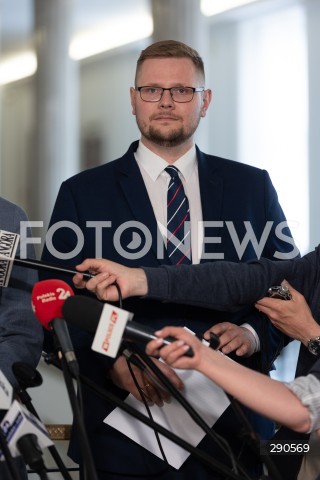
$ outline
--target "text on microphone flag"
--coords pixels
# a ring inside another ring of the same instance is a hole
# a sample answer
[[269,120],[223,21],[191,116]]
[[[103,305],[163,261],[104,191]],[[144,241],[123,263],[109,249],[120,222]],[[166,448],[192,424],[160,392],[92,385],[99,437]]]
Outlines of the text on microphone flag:
[[7,287],[9,282],[10,277],[13,264],[13,260],[16,254],[20,238],[20,235],[11,232],[0,230],[0,287]]
[[75,294],[74,293],[71,287],[64,281],[56,279],[38,281],[34,286],[32,292],[32,307],[35,314],[39,321],[45,328],[50,329],[49,324],[54,318],[63,318],[62,311],[62,307],[66,299]]

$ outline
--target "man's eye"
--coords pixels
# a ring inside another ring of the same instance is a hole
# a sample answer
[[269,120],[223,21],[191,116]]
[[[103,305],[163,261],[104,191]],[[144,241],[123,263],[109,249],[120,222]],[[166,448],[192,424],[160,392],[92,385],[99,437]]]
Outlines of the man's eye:
[[176,88],[176,93],[180,94],[178,95],[183,95],[187,93],[188,91],[188,89],[182,87],[177,89]]
[[160,89],[151,87],[145,90],[146,92],[147,93],[151,94],[155,94],[159,92],[159,90]]

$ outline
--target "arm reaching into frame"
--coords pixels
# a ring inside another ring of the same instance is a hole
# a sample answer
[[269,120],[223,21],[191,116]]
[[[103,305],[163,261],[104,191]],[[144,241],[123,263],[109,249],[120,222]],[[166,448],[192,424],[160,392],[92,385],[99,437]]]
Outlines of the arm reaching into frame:
[[[160,356],[166,363],[175,368],[194,369],[202,373],[245,405],[263,415],[299,432],[308,432],[312,427],[309,409],[305,406],[292,390],[282,383],[245,367],[231,360],[220,353],[205,346],[195,337],[184,329],[179,327],[166,327],[156,333],[159,338],[148,343],[146,350],[149,355]],[[169,346],[163,346],[162,339],[169,335],[173,336],[178,339]],[[191,358],[184,355],[189,346],[193,349],[195,355]],[[319,383],[319,396],[320,394],[320,381]]]
[[[123,298],[134,296],[145,296],[152,299],[221,310],[231,311],[239,309],[248,304],[252,304],[265,297],[269,287],[280,284],[286,278],[297,290],[301,292],[309,304],[319,283],[318,272],[320,268],[320,249],[318,246],[314,251],[298,259],[278,261],[273,261],[263,258],[246,263],[236,263],[224,261],[211,262],[195,265],[163,266],[155,268],[144,267],[140,268],[131,268],[103,259],[87,259],[75,268],[80,271],[73,279],[76,288],[85,288],[94,293],[100,300],[109,301],[116,301],[120,298],[113,282],[117,281],[122,293]],[[86,282],[81,273],[88,270],[96,276]]]

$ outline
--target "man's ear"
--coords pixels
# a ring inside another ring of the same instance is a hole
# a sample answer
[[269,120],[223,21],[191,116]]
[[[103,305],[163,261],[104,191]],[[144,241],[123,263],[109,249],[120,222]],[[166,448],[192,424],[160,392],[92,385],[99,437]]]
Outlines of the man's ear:
[[132,110],[132,114],[135,115],[136,115],[135,103],[136,89],[135,91],[134,87],[130,87],[130,94]]
[[211,102],[212,98],[212,93],[211,89],[208,89],[204,91],[203,96],[203,103],[201,111],[201,116],[204,117],[206,116],[206,113],[209,106]]

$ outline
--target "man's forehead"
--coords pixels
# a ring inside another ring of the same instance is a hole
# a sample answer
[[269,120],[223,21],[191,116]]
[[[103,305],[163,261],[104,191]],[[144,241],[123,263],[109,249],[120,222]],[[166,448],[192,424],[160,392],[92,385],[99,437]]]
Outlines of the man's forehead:
[[166,79],[176,81],[178,82],[185,79],[194,80],[199,74],[196,69],[196,68],[191,59],[187,58],[175,58],[172,57],[168,58],[158,58],[146,59],[138,68],[137,76],[139,79],[144,78],[156,82],[161,79]]

